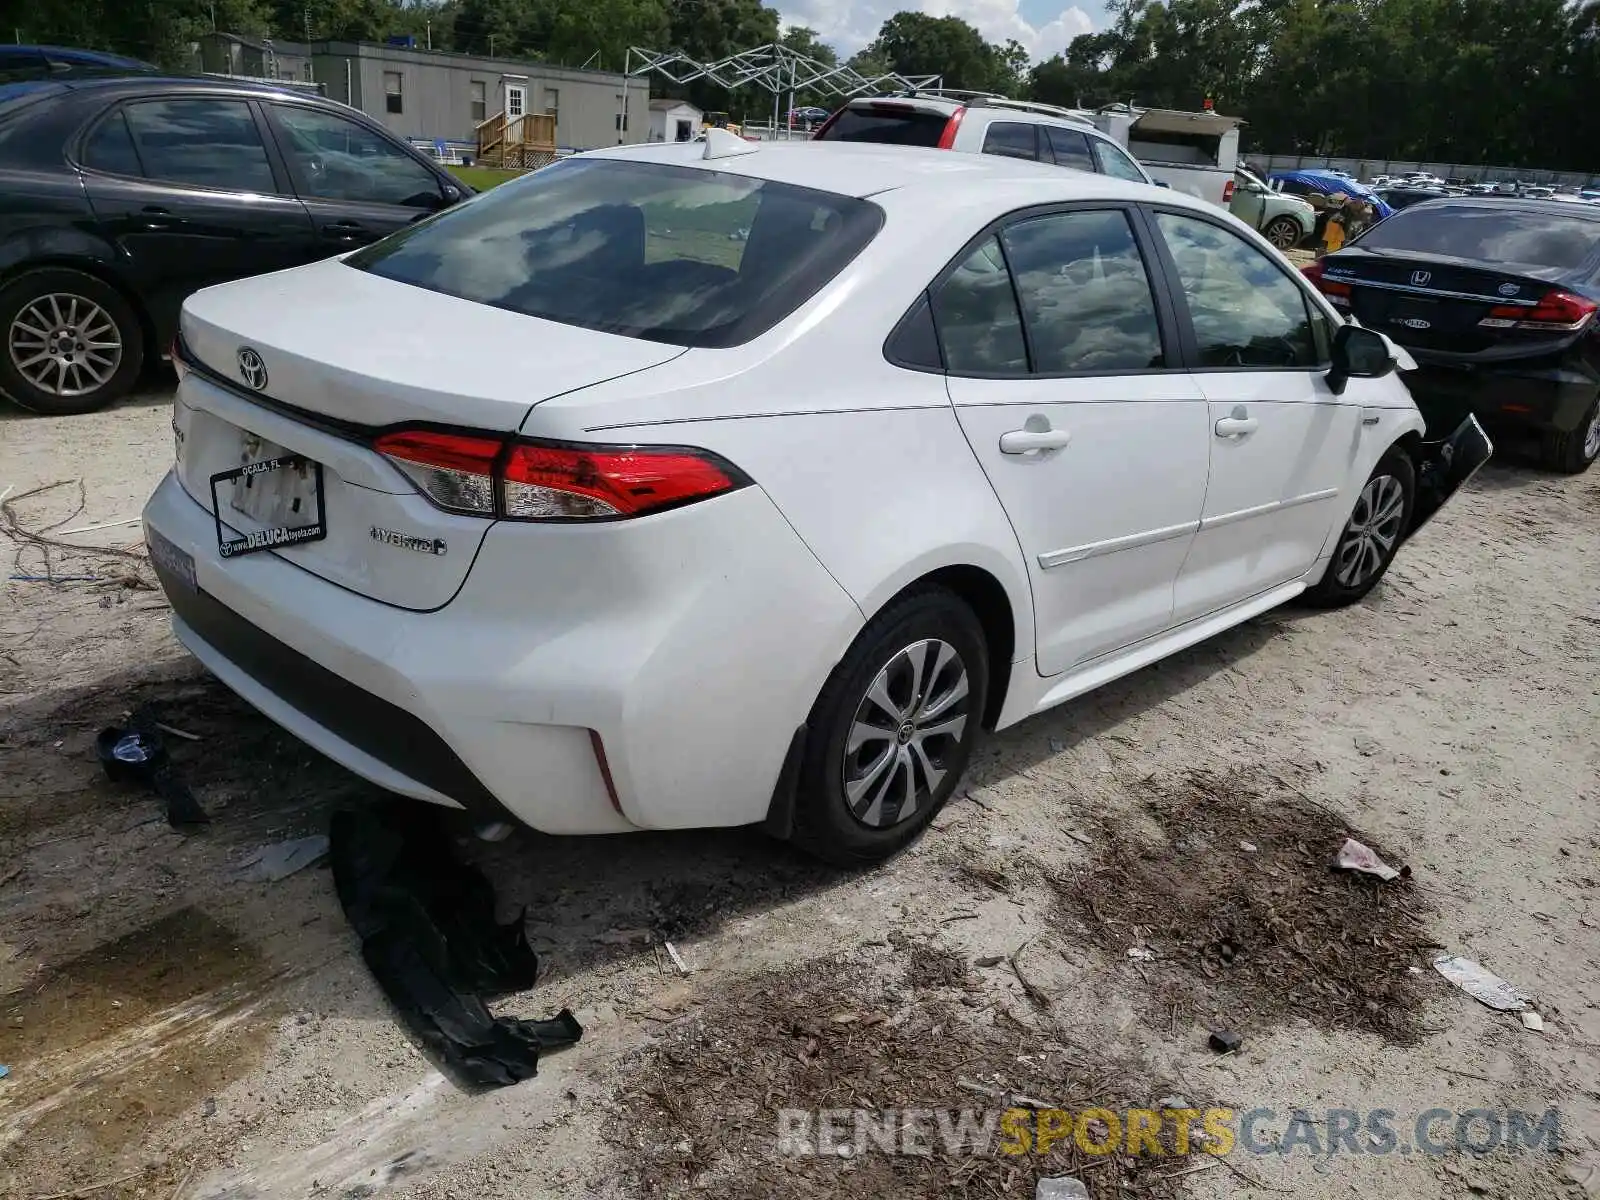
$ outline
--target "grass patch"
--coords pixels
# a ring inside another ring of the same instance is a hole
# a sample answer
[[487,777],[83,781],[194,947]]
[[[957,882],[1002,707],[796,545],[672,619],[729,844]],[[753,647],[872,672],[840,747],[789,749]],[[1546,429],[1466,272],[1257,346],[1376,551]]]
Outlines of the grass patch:
[[464,183],[481,192],[492,189],[500,184],[519,177],[527,172],[517,169],[505,169],[476,166],[451,166],[446,169]]

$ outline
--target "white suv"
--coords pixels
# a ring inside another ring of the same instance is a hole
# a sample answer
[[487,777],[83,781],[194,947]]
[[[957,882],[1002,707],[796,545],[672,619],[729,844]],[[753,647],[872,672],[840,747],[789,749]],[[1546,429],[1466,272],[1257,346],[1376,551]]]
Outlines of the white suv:
[[1137,183],[1154,184],[1146,170],[1112,139],[1097,129],[1087,114],[1055,106],[1014,100],[984,93],[945,90],[855,98],[834,113],[814,135],[816,140],[909,145],[1026,159],[1097,173]]

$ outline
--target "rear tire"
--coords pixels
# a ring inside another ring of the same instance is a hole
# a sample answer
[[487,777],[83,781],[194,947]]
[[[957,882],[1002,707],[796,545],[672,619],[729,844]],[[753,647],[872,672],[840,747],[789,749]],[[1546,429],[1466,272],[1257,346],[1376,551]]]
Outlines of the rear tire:
[[1281,251],[1286,251],[1295,247],[1303,236],[1300,224],[1291,217],[1281,216],[1270,222],[1263,231],[1263,235],[1269,243]]
[[987,698],[989,667],[984,633],[973,611],[958,597],[944,588],[932,587],[903,596],[870,622],[829,677],[812,710],[797,792],[792,842],[837,867],[859,867],[887,859],[917,838],[958,786],[979,732]]
[[1408,454],[1393,446],[1380,460],[1367,481],[1341,533],[1323,579],[1303,595],[1306,603],[1319,607],[1343,607],[1363,599],[1385,575],[1408,530],[1415,501],[1415,468]]
[[94,276],[64,268],[42,268],[26,272],[0,289],[0,390],[24,408],[43,415],[81,414],[108,406],[126,394],[138,379],[144,357],[144,333],[134,308],[119,292]]
[[1597,397],[1586,412],[1577,429],[1569,432],[1548,432],[1542,439],[1542,462],[1548,469],[1567,474],[1578,474],[1587,470],[1600,456],[1600,397]]

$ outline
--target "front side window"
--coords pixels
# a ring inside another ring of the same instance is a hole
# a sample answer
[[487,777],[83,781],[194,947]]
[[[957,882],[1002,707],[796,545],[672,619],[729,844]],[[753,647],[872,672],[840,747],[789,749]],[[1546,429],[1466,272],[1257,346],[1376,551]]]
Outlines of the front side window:
[[1174,260],[1198,344],[1199,366],[1213,368],[1312,368],[1321,360],[1311,323],[1306,295],[1271,259],[1232,232],[1192,216],[1160,212],[1156,221]]
[[989,237],[971,253],[937,291],[934,303],[935,322],[947,370],[960,374],[999,375],[1025,375],[1028,369],[1027,354],[1011,276],[997,237]]
[[274,105],[273,111],[286,136],[284,148],[302,195],[337,201],[377,203],[422,208],[437,207],[442,195],[435,176],[402,149],[366,127],[335,114],[287,105]]
[[1095,165],[1090,153],[1087,139],[1082,132],[1051,126],[1042,126],[1041,132],[1045,139],[1054,161],[1058,165],[1089,172],[1095,171]]
[[83,165],[90,170],[136,177],[144,173],[123,113],[119,110],[113,112],[96,126],[84,144]]
[[1035,125],[1010,122],[995,122],[986,130],[982,153],[1034,160],[1038,159]]
[[1144,171],[1130,157],[1109,141],[1096,137],[1093,141],[1094,154],[1100,172],[1112,177],[1139,183],[1148,183],[1149,181]]
[[144,100],[127,105],[124,111],[148,178],[234,192],[271,193],[277,190],[267,155],[249,105],[245,101],[205,99]]
[[1126,213],[1119,210],[1066,212],[1022,220],[1006,229],[1003,236],[1034,359],[1033,369],[1039,373],[1091,372],[1113,374],[1161,368],[1165,363],[1159,325],[1147,271]]
[[387,72],[383,72],[386,112],[392,114],[401,114],[403,110],[403,80],[400,72]]
[[343,260],[349,265],[393,280],[552,321],[684,346],[724,347],[741,344],[770,328],[808,300],[862,250],[882,226],[883,210],[865,200],[723,172],[644,162],[568,159],[391,236]]

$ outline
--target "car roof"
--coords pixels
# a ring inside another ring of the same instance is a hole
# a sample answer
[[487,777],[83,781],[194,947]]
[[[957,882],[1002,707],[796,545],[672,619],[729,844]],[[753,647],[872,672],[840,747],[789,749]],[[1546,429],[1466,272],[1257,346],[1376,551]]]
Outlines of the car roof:
[[807,140],[763,143],[753,152],[706,160],[706,143],[656,143],[609,148],[584,154],[583,158],[623,158],[726,172],[860,198],[905,189],[937,190],[953,199],[971,200],[974,194],[1004,184],[1008,204],[1064,202],[1083,199],[1140,199],[1216,212],[1215,206],[1172,190],[1115,179],[1109,176],[999,155],[958,154],[942,150],[874,143]]
[[109,52],[79,48],[42,44],[20,44],[16,45],[0,45],[0,58],[47,56],[70,62],[102,65],[142,71],[158,70],[154,65],[141,60]]
[[[1479,210],[1519,211],[1546,215],[1556,213],[1587,221],[1600,222],[1600,209],[1593,209],[1577,206],[1553,206],[1547,203],[1522,197],[1506,196],[1469,195],[1465,196],[1442,196],[1436,198],[1452,208],[1467,208]],[[1446,205],[1428,205],[1436,211]]]
[[170,73],[131,72],[127,73],[108,73],[85,76],[61,75],[50,80],[76,92],[88,93],[98,91],[114,94],[122,92],[156,89],[211,91],[220,93],[286,95],[327,102],[327,98],[303,89],[288,87],[271,80],[256,80]]

